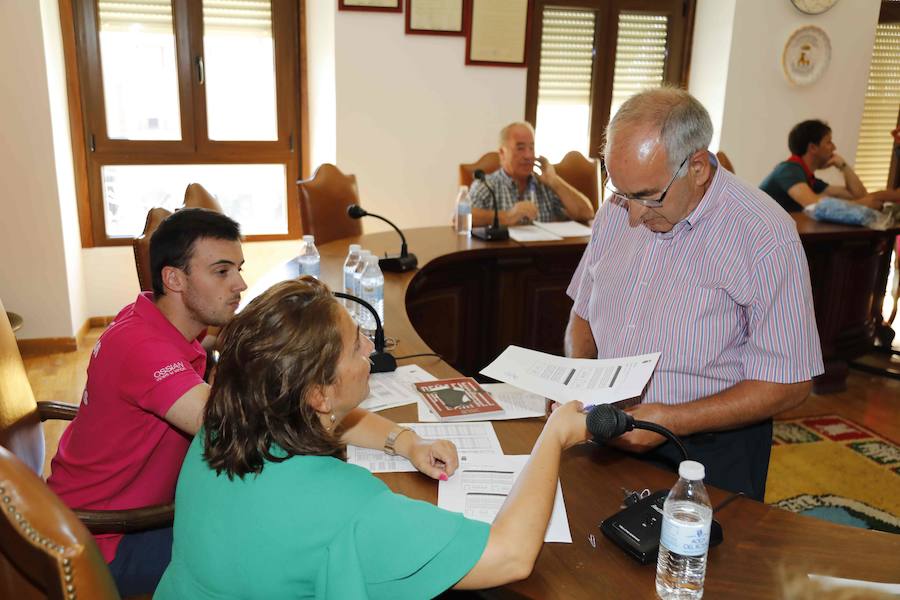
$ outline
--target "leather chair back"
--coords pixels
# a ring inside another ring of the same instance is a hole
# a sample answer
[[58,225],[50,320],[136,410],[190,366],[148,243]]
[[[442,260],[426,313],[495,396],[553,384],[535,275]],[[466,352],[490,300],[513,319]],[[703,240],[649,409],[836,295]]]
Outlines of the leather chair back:
[[0,517],[0,598],[23,600],[40,599],[88,599],[105,600],[120,599],[115,584],[104,560],[91,535],[71,510],[67,508],[39,477],[6,448],[0,447],[0,499],[2,506]]
[[45,447],[43,431],[36,401],[11,327],[1,300],[0,303],[0,444],[13,452],[30,468],[38,475],[43,471]]
[[500,169],[500,164],[499,153],[496,151],[492,151],[485,154],[474,163],[462,164],[459,165],[459,184],[471,187],[474,177],[474,172],[479,169],[488,174]]
[[578,151],[570,151],[563,157],[562,161],[554,165],[558,175],[575,188],[585,195],[591,203],[594,211],[597,211],[599,199],[599,161],[595,159],[589,159],[585,157]]
[[[136,270],[141,291],[152,291],[152,275],[150,267],[150,261],[149,248],[152,235],[162,221],[173,213],[164,208],[156,207],[151,209],[148,213],[143,232],[132,241]],[[221,205],[201,184],[192,183],[187,186],[185,193],[183,207],[194,208],[203,208],[223,213]]]
[[723,151],[720,151],[715,154],[720,165],[728,171],[734,174],[734,168],[729,158]]
[[334,165],[325,162],[317,168],[312,178],[298,181],[301,227],[303,234],[314,235],[317,246],[338,239],[362,235],[362,222],[358,219],[352,219],[346,214],[347,206],[359,203],[359,194],[355,175],[345,175]]

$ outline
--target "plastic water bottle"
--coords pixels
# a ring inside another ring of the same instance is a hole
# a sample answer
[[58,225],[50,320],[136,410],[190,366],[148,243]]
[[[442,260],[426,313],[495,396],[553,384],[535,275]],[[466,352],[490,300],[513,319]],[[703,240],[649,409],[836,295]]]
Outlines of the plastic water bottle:
[[472,220],[472,212],[468,197],[468,187],[464,185],[459,188],[456,200],[455,226],[458,235],[467,235],[470,233]]
[[[350,244],[347,257],[343,265],[343,292],[347,294],[353,294],[353,277],[356,266],[359,262],[361,246],[358,244]],[[353,314],[355,310],[356,303],[349,300],[341,300],[345,307]]]
[[657,566],[656,591],[661,599],[698,599],[702,597],[712,518],[712,508],[702,480],[705,476],[704,465],[695,461],[682,461],[679,467],[679,479],[668,495],[665,503]]
[[297,259],[300,267],[300,275],[311,275],[319,280],[320,276],[320,256],[314,242],[314,235],[304,235],[303,240],[304,244],[303,249]]
[[[360,280],[360,297],[372,305],[383,325],[384,321],[384,277],[380,269],[377,256],[367,256],[366,265]],[[376,322],[372,314],[364,307],[359,307],[360,327],[364,334],[370,337],[374,337],[376,326]]]
[[[371,251],[363,249],[361,249],[359,259],[352,276],[352,289],[351,294],[357,297],[361,297],[360,284],[361,277],[366,265],[366,258],[371,255]],[[355,302],[357,314],[361,306]]]

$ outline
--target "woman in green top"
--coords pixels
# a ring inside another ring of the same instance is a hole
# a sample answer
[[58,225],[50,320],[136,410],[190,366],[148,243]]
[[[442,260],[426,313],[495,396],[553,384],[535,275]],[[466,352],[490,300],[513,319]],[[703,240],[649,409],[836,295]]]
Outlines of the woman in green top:
[[[493,587],[529,576],[540,549],[553,505],[561,450],[588,438],[580,403],[569,403],[553,413],[536,443],[531,458],[492,526],[393,493],[368,471],[345,462],[345,447],[340,438],[359,403],[368,395],[369,359],[373,346],[323,284],[309,277],[280,283],[254,300],[226,326],[219,338],[221,356],[201,429],[185,458],[177,488],[172,560],[160,583],[154,598],[335,598],[430,598],[449,588],[470,589]],[[450,475],[456,469],[455,452],[430,447],[435,464],[449,455],[454,463],[443,466]],[[402,429],[395,444],[424,443],[412,432]]]

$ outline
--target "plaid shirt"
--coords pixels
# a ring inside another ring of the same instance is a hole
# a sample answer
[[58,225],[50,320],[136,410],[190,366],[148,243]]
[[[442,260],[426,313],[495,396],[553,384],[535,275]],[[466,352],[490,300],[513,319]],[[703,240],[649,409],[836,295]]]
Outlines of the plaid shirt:
[[[551,188],[541,183],[532,174],[529,178],[524,194],[520,195],[515,181],[501,168],[496,171],[485,176],[485,181],[496,194],[498,210],[503,211],[510,210],[516,202],[527,199],[527,191],[534,190],[538,211],[538,221],[543,222],[562,221],[571,220],[565,210],[559,197]],[[469,192],[469,202],[473,208],[493,210],[493,199],[489,190],[478,180],[474,180]]]

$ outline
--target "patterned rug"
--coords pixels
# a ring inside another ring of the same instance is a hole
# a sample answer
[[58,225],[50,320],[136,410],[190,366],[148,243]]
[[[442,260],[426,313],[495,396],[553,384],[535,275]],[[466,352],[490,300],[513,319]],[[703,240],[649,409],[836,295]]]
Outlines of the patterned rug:
[[778,421],[774,423],[773,445],[765,498],[766,502],[784,509],[846,525],[900,534],[900,446],[850,420],[832,415]]

